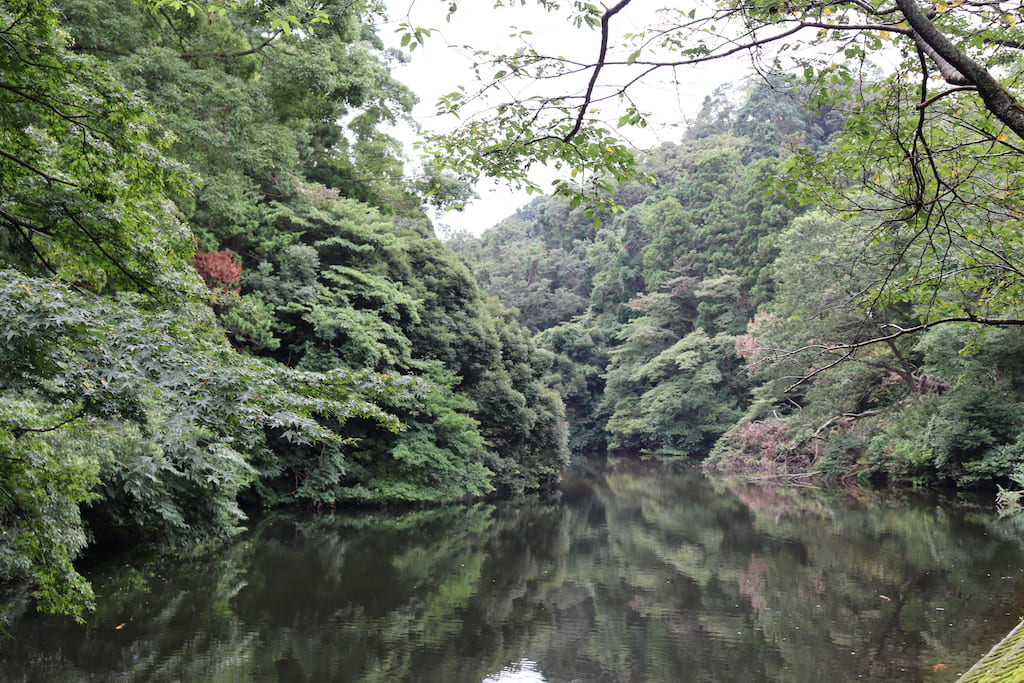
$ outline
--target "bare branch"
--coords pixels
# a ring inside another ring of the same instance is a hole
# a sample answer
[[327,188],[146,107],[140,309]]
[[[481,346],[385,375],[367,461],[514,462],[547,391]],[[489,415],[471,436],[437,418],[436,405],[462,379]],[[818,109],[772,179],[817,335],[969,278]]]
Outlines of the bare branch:
[[945,90],[921,102],[916,106],[920,109],[924,109],[933,104],[937,101],[945,97],[959,92],[974,91],[977,89],[975,86],[971,85],[970,86],[956,87]]
[[925,40],[921,36],[917,31],[911,31],[910,35],[918,49],[932,59],[938,67],[940,74],[947,83],[956,86],[964,86],[973,85],[970,80],[944,58]]
[[776,353],[773,359],[777,361],[813,351],[821,355],[837,355],[824,366],[819,367],[800,377],[785,390],[787,392],[840,364],[851,359],[857,350],[879,344],[887,344],[902,337],[920,333],[938,325],[953,323],[970,323],[988,326],[1024,326],[1024,318],[994,318],[972,315],[947,317],[907,327],[903,327],[894,323],[883,324],[882,328],[893,328],[894,332],[859,341],[851,342],[809,344],[793,350],[765,349],[760,350]]
[[620,0],[616,5],[606,11],[601,17],[601,40],[597,62],[593,65],[593,71],[585,93],[584,100],[579,109],[573,128],[563,136],[562,141],[568,143],[579,132],[583,124],[587,108],[593,95],[600,73],[605,63],[608,48],[610,19],[627,6],[632,0]]

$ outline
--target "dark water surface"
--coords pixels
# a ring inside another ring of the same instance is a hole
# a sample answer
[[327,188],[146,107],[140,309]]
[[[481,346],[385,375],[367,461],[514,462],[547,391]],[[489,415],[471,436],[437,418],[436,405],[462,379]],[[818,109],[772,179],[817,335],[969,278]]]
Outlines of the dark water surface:
[[10,638],[0,642],[0,681],[334,681],[519,682],[952,681],[1017,622],[1024,609],[1024,557],[1018,531],[995,518],[989,501],[974,506],[912,494],[754,486],[710,480],[689,466],[623,460],[577,465],[560,499],[399,511],[313,516],[272,515],[253,522],[251,531],[232,544],[195,557],[130,566],[122,562],[94,568],[99,607],[84,625],[28,612],[8,617]]

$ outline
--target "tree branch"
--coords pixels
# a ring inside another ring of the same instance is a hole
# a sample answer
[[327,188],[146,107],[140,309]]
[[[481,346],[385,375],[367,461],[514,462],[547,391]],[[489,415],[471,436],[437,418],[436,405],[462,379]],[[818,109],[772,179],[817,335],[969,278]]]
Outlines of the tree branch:
[[18,427],[11,430],[17,436],[27,433],[45,433],[58,430],[76,420],[80,419],[85,413],[85,409],[83,408],[77,412],[61,422],[49,426],[41,427]]
[[855,342],[809,344],[793,350],[771,349],[764,348],[760,350],[775,354],[763,360],[779,361],[810,351],[816,351],[818,355],[831,354],[839,355],[827,363],[799,377],[793,376],[796,380],[786,388],[786,394],[804,383],[840,364],[852,358],[853,354],[859,349],[878,344],[890,344],[895,340],[905,336],[919,333],[938,325],[959,322],[966,322],[989,326],[1024,326],[1024,318],[992,318],[969,314],[961,316],[952,316],[908,327],[903,327],[894,323],[883,324],[882,328],[895,328],[894,332]]
[[59,272],[46,258],[32,239],[31,232],[38,232],[37,227],[20,220],[12,214],[0,208],[0,220],[4,220],[8,222],[18,234],[22,241],[29,249],[42,266],[55,276],[59,277]]
[[937,101],[947,96],[960,92],[971,91],[975,91],[977,87],[971,86],[955,87],[943,91],[921,102],[917,106],[918,109],[924,109],[935,103]]
[[73,187],[77,187],[76,183],[59,178],[55,176],[51,175],[16,156],[8,153],[0,149],[0,156],[8,159],[17,164],[22,166],[43,178],[51,186],[55,183],[64,184]]
[[104,246],[102,241],[92,234],[82,221],[68,208],[64,206],[64,213],[93,244],[100,253],[110,261],[115,268],[123,273],[128,279],[136,284],[143,292],[152,293],[152,284],[142,277],[130,271],[119,259],[114,257]]
[[581,129],[601,71],[605,63],[608,48],[609,36],[609,27],[611,18],[629,4],[632,0],[620,0],[617,4],[603,14],[601,20],[601,42],[597,61],[594,65],[592,74],[585,93],[584,99],[579,108],[573,128],[563,136],[562,141],[568,143]]
[[202,57],[213,57],[226,59],[239,57],[257,53],[262,51],[275,40],[282,35],[283,31],[279,30],[267,36],[262,42],[255,46],[246,50],[231,52],[216,52],[212,51],[200,52],[183,52],[178,55],[183,59],[190,59]]
[[927,16],[916,0],[896,0],[896,3],[914,32],[915,41],[920,40],[926,45],[925,52],[943,61],[935,61],[941,69],[944,61],[964,77],[964,81],[953,85],[974,85],[987,109],[1019,136],[1024,138],[1024,110],[1016,102],[1014,98],[990,72],[953,44],[946,35],[941,32]]

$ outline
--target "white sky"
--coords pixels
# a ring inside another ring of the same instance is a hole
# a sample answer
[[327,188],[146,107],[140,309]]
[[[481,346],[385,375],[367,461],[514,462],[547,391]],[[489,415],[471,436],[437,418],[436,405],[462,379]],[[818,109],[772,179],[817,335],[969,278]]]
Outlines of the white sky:
[[537,663],[527,659],[523,659],[510,665],[499,672],[484,679],[483,683],[545,683],[546,680],[538,669]]
[[[436,118],[434,105],[439,96],[454,91],[461,84],[471,93],[475,84],[471,58],[462,45],[512,52],[519,46],[519,39],[509,36],[527,28],[533,33],[531,40],[543,52],[593,61],[598,51],[599,32],[593,30],[577,29],[556,15],[545,12],[532,4],[522,7],[495,9],[489,0],[462,0],[450,22],[446,22],[447,0],[386,0],[392,23],[380,27],[380,35],[387,44],[398,47],[399,38],[394,31],[408,18],[412,24],[437,29],[424,46],[411,51],[411,63],[394,70],[395,77],[416,92],[420,100],[412,116],[425,129],[450,130],[458,124],[458,120]],[[679,125],[696,113],[704,97],[722,83],[741,80],[749,70],[745,64],[714,63],[704,69],[676,75],[682,85],[678,87],[667,83],[654,83],[630,91],[661,125],[642,130],[622,131],[628,143],[641,148],[679,139],[682,132]],[[530,196],[505,185],[483,180],[476,188],[480,197],[461,212],[450,212],[439,219],[442,229],[480,234],[529,201]],[[613,19],[613,28],[622,33],[644,24],[644,17],[631,7]],[[547,190],[554,174],[540,168],[532,179]],[[410,149],[415,135],[412,131],[397,131]],[[649,3],[639,2],[640,12],[650,12]]]

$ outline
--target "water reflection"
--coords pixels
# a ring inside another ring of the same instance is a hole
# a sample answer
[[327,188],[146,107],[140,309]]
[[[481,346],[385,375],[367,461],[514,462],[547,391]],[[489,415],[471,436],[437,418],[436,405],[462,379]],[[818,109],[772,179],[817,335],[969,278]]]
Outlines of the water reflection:
[[537,663],[529,660],[523,660],[505,668],[494,675],[486,677],[482,683],[545,683],[545,679],[537,669]]
[[247,536],[217,552],[163,563],[106,565],[96,571],[100,608],[85,626],[28,613],[10,614],[12,639],[0,644],[0,679],[14,681],[444,681],[557,683],[564,681],[951,681],[1015,623],[1024,603],[1024,558],[1014,530],[1003,527],[987,509],[909,495],[767,487],[709,481],[691,467],[622,460],[597,468],[590,462],[568,479],[562,500],[298,518],[276,514],[259,520]]

